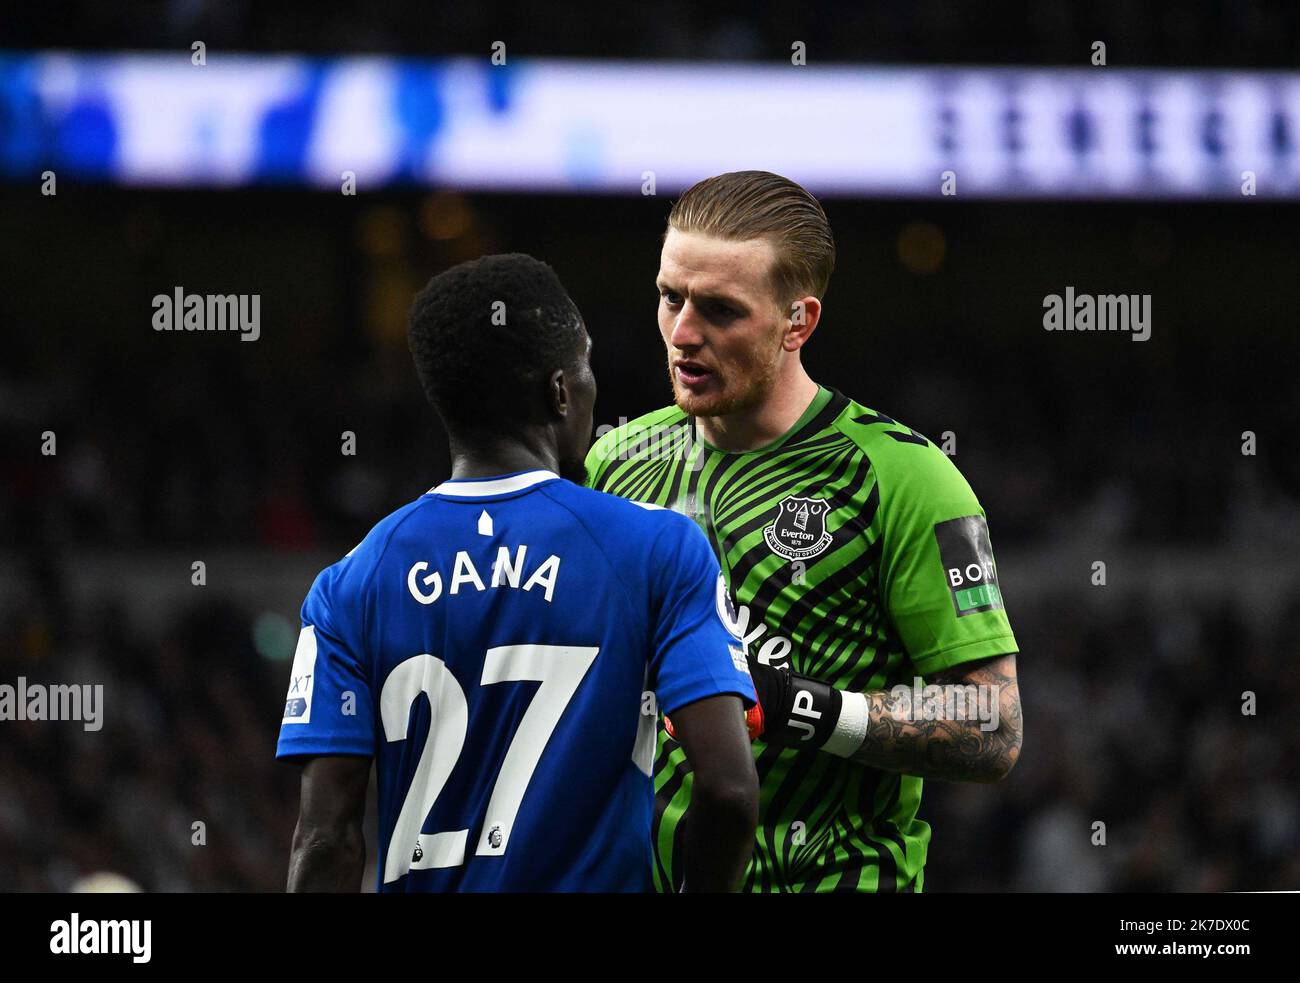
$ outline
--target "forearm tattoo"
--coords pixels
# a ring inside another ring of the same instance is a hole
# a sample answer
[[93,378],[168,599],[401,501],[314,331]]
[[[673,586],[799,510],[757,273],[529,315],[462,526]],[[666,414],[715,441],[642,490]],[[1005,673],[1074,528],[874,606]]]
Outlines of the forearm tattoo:
[[996,726],[990,726],[990,718],[972,720],[970,714],[944,714],[942,703],[932,701],[923,708],[914,707],[915,701],[896,691],[876,691],[865,694],[871,708],[866,738],[851,760],[870,767],[928,778],[956,781],[993,782],[1005,777],[1019,758],[1022,739],[1022,718],[1014,654],[958,667],[930,678],[928,684],[971,692],[981,689],[983,698],[996,704]]

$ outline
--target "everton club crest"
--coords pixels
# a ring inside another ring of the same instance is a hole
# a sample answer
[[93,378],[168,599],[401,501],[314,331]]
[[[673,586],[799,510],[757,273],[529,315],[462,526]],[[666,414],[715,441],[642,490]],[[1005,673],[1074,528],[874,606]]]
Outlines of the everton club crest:
[[831,504],[826,500],[796,497],[785,498],[779,505],[777,517],[765,530],[765,541],[775,553],[790,560],[807,560],[822,554],[831,544],[832,536],[826,529],[826,517]]

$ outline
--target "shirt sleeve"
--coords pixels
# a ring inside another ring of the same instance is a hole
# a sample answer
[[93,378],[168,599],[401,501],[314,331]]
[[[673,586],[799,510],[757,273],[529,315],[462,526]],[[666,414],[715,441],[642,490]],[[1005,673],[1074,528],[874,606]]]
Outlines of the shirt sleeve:
[[917,672],[925,677],[962,663],[1018,651],[1003,602],[984,512],[968,483],[946,455],[932,445],[899,447],[898,462],[906,464],[881,477],[881,513],[884,521],[881,567],[881,589],[892,622]]
[[730,693],[741,697],[747,709],[757,701],[742,641],[733,631],[734,618],[726,622],[730,604],[719,565],[702,531],[689,518],[664,511],[665,527],[655,541],[649,564],[655,620],[652,625],[653,650],[648,681],[664,714],[706,697]]
[[339,564],[322,572],[310,590],[301,610],[302,626],[290,676],[276,756],[343,754],[374,755],[375,749],[373,702],[361,643],[361,598],[348,598]]

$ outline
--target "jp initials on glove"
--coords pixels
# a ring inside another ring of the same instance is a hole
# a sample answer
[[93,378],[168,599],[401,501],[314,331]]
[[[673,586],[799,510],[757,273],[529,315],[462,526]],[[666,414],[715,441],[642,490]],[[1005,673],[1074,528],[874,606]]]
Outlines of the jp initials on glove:
[[[751,740],[760,739],[772,745],[791,748],[819,750],[845,757],[856,752],[865,739],[868,721],[868,702],[862,694],[842,691],[816,679],[762,663],[750,655],[748,665],[759,703],[747,712],[746,720]],[[664,718],[669,736],[675,736],[670,721]]]

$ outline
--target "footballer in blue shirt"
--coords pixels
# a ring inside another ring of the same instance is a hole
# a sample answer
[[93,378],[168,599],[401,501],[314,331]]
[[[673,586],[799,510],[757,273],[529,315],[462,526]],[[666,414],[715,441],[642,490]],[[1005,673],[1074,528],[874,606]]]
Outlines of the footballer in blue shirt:
[[515,253],[463,263],[433,278],[412,305],[409,340],[421,384],[449,432],[453,477],[379,522],[350,554],[318,575],[305,601],[276,755],[303,763],[300,810],[289,863],[288,890],[357,891],[364,868],[363,818],[372,760],[378,786],[378,886],[381,891],[649,891],[652,886],[652,772],[659,712],[668,712],[694,772],[693,799],[685,836],[686,890],[734,890],[743,878],[757,819],[757,780],[744,716],[755,697],[742,641],[732,633],[720,568],[702,531],[689,518],[581,487],[596,389],[589,361],[591,343],[581,316],[549,265]]

